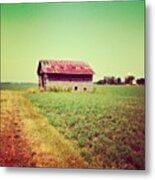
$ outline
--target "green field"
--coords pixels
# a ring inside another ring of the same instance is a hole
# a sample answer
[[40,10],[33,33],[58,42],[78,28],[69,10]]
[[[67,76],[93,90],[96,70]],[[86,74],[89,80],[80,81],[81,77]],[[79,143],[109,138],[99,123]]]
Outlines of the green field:
[[82,156],[89,163],[91,167],[129,169],[144,169],[144,139],[145,135],[144,120],[144,87],[132,86],[95,86],[95,91],[91,93],[65,92],[39,92],[33,93],[27,92],[23,95],[30,100],[33,104],[39,108],[40,113],[47,117],[51,125],[55,127],[66,138],[75,144],[75,148],[79,148]]
[[5,83],[0,83],[0,89],[3,90],[7,90],[20,91],[27,90],[29,88],[36,88],[37,86],[37,84],[35,83],[18,83],[4,82]]

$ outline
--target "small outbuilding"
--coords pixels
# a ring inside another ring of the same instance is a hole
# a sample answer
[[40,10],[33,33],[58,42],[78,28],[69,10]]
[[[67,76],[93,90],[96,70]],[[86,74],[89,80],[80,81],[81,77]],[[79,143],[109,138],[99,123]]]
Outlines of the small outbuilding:
[[70,89],[76,91],[92,91],[93,89],[93,78],[94,72],[87,63],[86,63],[82,61],[77,61],[51,60],[40,60],[38,66],[37,75],[38,73],[39,87],[41,88],[48,89],[49,87],[53,87],[65,89]]

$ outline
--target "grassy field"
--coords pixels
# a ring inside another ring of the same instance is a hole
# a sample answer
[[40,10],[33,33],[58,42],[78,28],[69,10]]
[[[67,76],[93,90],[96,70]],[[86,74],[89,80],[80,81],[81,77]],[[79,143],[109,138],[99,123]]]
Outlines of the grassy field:
[[28,100],[23,97],[21,91],[1,91],[1,100],[0,98],[1,106],[1,111],[0,115],[1,123],[1,133],[0,140],[1,144],[0,153],[0,166],[9,167],[38,167],[69,168],[84,168],[88,167],[88,165],[81,156],[79,151],[74,149],[72,143],[67,140],[53,127],[49,123],[46,117],[45,117],[39,113],[37,108],[32,105]]
[[75,145],[74,148],[80,149],[81,156],[87,161],[90,167],[121,169],[144,169],[145,160],[144,151],[144,139],[145,135],[144,120],[144,87],[130,86],[96,86],[93,93],[64,92],[24,93],[24,96],[35,106],[39,108],[40,113],[46,117],[52,126],[53,126],[67,139]]
[[4,83],[0,83],[0,89],[3,90],[8,90],[17,91],[21,91],[26,90],[30,88],[36,88],[37,86],[37,84],[33,83],[16,83],[6,82]]

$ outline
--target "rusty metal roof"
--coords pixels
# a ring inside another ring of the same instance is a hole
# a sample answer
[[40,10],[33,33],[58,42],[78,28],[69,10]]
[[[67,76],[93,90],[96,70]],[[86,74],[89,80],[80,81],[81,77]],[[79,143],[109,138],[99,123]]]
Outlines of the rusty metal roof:
[[64,74],[82,74],[93,75],[95,72],[91,69],[89,65],[82,61],[76,61],[60,60],[41,60],[39,61],[41,70],[43,73],[47,73]]

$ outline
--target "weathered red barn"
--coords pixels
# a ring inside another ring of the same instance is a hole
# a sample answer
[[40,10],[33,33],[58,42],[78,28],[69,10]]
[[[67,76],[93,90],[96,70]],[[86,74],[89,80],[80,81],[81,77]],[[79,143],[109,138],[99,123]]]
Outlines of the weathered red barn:
[[92,85],[94,71],[91,69],[89,65],[81,61],[69,61],[45,60],[40,60],[39,63],[37,72],[39,80],[39,87],[46,89],[49,87],[56,87],[66,89],[70,88],[71,89],[77,91],[91,91],[93,88],[93,83]]

